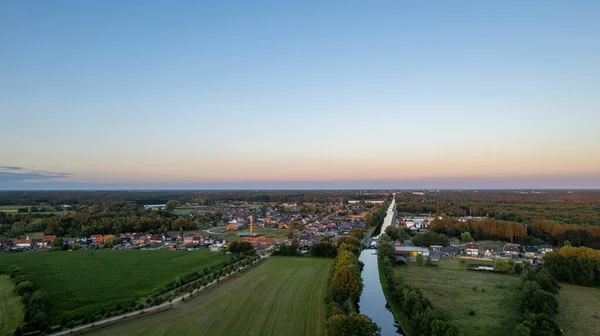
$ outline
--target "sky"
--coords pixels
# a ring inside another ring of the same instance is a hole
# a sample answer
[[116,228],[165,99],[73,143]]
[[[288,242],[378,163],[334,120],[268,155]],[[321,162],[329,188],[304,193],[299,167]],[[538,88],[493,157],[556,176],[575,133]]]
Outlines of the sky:
[[1,0],[0,6],[0,189],[248,188],[600,188],[600,19],[600,2],[594,1],[266,1],[155,1]]

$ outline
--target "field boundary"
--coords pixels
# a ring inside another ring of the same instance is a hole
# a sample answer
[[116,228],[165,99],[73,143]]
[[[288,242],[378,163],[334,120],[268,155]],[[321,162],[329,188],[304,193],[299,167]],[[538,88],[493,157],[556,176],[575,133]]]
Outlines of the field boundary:
[[178,305],[183,304],[203,294],[208,292],[217,287],[222,283],[226,283],[226,281],[246,272],[252,268],[263,263],[271,255],[267,255],[255,261],[250,265],[242,267],[240,270],[224,276],[210,283],[195,290],[191,293],[186,293],[179,297],[173,299],[172,302],[165,302],[159,305],[108,318],[84,325],[78,326],[73,328],[50,334],[51,336],[72,335],[82,335],[97,330],[139,318],[160,313],[171,309]]

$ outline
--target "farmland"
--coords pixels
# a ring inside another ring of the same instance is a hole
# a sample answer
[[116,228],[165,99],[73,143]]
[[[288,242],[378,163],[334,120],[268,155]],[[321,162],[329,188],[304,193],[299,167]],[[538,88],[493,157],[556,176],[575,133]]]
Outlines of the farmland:
[[559,294],[559,313],[557,321],[559,325],[563,330],[565,336],[584,336],[597,334],[600,329],[600,288],[586,287],[579,286],[561,283],[561,288]]
[[0,336],[7,335],[12,335],[15,328],[21,324],[23,320],[23,308],[19,297],[18,297],[12,293],[14,285],[8,276],[4,275],[0,275]]
[[326,289],[326,280],[333,260],[301,257],[271,257],[261,265],[195,298],[191,301],[160,314],[146,317],[99,330],[93,335],[276,335],[322,335],[326,334],[324,297]]
[[442,259],[439,263],[439,267],[413,266],[405,266],[396,268],[404,282],[420,288],[425,296],[432,301],[432,305],[447,314],[451,322],[456,323],[466,336],[493,335],[511,335],[521,316],[519,308],[518,292],[522,281],[520,277],[483,272],[466,271],[467,264],[461,264],[458,259]]
[[125,306],[175,280],[193,272],[225,262],[229,257],[224,254],[210,252],[206,250],[196,252],[178,251],[128,251],[96,250],[90,251],[19,253],[8,253],[0,254],[0,273],[6,273],[10,265],[17,265],[23,269],[35,286],[41,290],[50,298],[56,298],[48,302],[50,319],[54,322],[59,322],[63,316],[70,318],[76,318],[98,314],[103,309],[113,308],[118,304]]

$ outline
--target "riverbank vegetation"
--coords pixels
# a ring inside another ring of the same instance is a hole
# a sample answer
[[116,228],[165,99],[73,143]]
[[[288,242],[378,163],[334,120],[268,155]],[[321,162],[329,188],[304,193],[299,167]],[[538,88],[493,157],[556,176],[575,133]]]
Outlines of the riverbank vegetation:
[[361,273],[363,265],[358,261],[358,255],[361,249],[359,240],[355,237],[349,237],[343,238],[338,241],[338,251],[335,263],[330,272],[325,299],[326,307],[327,329],[327,335],[332,336],[375,336],[380,335],[380,329],[368,316],[358,313],[358,304],[363,288]]

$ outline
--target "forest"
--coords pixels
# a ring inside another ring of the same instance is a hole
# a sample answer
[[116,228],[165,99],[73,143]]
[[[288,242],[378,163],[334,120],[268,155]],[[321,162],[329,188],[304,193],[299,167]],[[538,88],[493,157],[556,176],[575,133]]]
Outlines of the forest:
[[468,190],[459,191],[443,190],[432,192],[426,192],[422,195],[404,191],[396,194],[397,209],[399,213],[411,214],[420,213],[426,213],[450,216],[462,216],[487,217],[499,220],[517,222],[527,225],[531,225],[534,219],[543,219],[552,220],[564,224],[593,225],[600,225],[600,190],[550,190],[536,191],[484,190],[480,191]]

